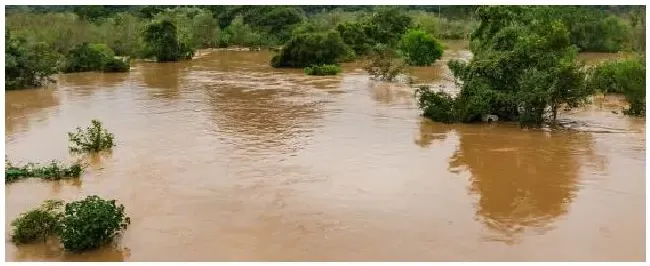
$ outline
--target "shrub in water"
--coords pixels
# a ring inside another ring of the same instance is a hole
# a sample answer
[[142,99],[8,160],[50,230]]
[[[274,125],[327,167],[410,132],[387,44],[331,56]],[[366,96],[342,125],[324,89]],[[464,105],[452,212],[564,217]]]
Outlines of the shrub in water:
[[340,67],[336,65],[312,65],[314,66],[306,67],[304,70],[305,74],[310,75],[324,76],[325,75],[335,75],[341,72],[342,71]]
[[379,46],[373,52],[370,58],[370,61],[364,68],[371,76],[377,79],[388,81],[393,81],[399,74],[403,73],[406,68],[406,64],[397,55],[395,51],[387,47],[383,46]]
[[83,200],[73,202],[65,204],[65,210],[59,226],[59,236],[66,250],[78,252],[97,248],[112,241],[118,235],[130,225],[130,218],[125,216],[124,205],[116,205],[115,200],[104,200],[94,194]]
[[431,91],[427,86],[416,89],[416,93],[418,100],[418,107],[422,110],[424,116],[436,122],[451,123],[456,122],[455,100],[447,93],[440,91]]
[[84,131],[80,128],[76,128],[76,132],[68,132],[69,139],[71,143],[70,150],[73,152],[97,152],[103,150],[112,148],[115,144],[113,142],[114,138],[113,134],[108,132],[102,127],[102,123],[96,120],[91,120],[92,125]]
[[294,35],[284,46],[280,53],[272,58],[271,65],[274,67],[304,67],[312,65],[335,64],[350,58],[354,55],[353,50],[344,43],[338,32],[334,31],[320,33],[304,33]]
[[588,83],[593,89],[605,92],[612,92],[623,93],[630,105],[629,109],[624,112],[630,115],[645,116],[645,58],[640,57],[629,59],[603,63],[591,69],[590,72]]
[[56,231],[59,221],[62,216],[61,208],[63,205],[63,201],[47,201],[38,208],[22,214],[11,223],[12,228],[11,235],[11,241],[18,244],[31,242],[37,240],[45,240],[50,236],[56,233]]
[[70,51],[66,59],[66,63],[63,69],[66,73],[75,72],[98,71],[107,72],[125,72],[129,71],[128,62],[115,58],[115,54],[109,47],[104,44],[94,44],[85,43],[78,45]]

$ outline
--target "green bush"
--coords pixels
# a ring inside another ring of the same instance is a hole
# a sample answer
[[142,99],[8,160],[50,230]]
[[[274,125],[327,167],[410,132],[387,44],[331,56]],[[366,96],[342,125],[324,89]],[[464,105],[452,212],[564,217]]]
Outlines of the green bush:
[[294,35],[284,46],[279,55],[272,58],[271,65],[274,67],[305,67],[313,65],[336,64],[349,58],[353,55],[353,51],[343,42],[338,32],[333,31],[322,33],[307,33]]
[[52,81],[51,76],[57,72],[56,67],[58,57],[50,47],[44,43],[34,43],[28,42],[25,38],[13,36],[9,30],[6,30],[5,41],[5,89],[9,90],[14,89],[18,89],[38,87],[42,86],[45,82]]
[[59,236],[66,250],[78,252],[98,248],[103,245],[110,242],[125,229],[130,225],[130,218],[125,215],[124,209],[124,205],[116,205],[115,200],[108,201],[104,200],[97,196],[93,195],[87,197],[83,200],[67,203],[60,223]]
[[416,29],[410,29],[402,38],[399,44],[399,48],[404,54],[407,64],[415,66],[429,66],[442,57],[443,52],[443,48],[441,43],[435,39],[429,34],[422,30]]
[[623,93],[628,101],[630,106],[626,113],[630,115],[645,116],[645,96],[646,92],[645,77],[645,57],[634,58],[616,61],[605,62],[590,69],[588,84],[592,89],[601,91],[607,93]]
[[417,89],[416,91],[416,95],[418,99],[418,107],[423,111],[423,115],[433,121],[447,123],[457,122],[455,100],[450,95],[442,91],[433,91],[425,86]]
[[310,67],[305,67],[304,72],[308,75],[315,75],[319,76],[330,75],[335,75],[341,72],[342,71],[340,67],[336,65],[314,65]]
[[60,209],[63,204],[63,201],[45,201],[39,208],[23,213],[17,218],[11,222],[12,229],[11,232],[11,241],[18,244],[29,243],[40,239],[44,241],[50,236],[55,234],[57,230],[59,222],[62,216],[62,213]]
[[102,150],[110,149],[114,146],[114,135],[102,127],[102,123],[96,120],[91,120],[92,125],[84,131],[80,128],[76,128],[76,132],[68,132],[69,140],[71,142],[70,151],[75,152],[98,152]]
[[75,178],[80,176],[83,170],[82,165],[78,162],[71,164],[70,166],[54,161],[49,164],[42,166],[38,164],[30,163],[20,167],[14,166],[9,162],[5,160],[5,182],[10,183],[20,179],[33,177],[48,180],[57,180],[69,178]]
[[115,53],[104,44],[94,44],[84,43],[77,46],[68,53],[63,71],[67,73],[76,72],[96,71],[109,72],[128,72],[130,67],[127,61],[121,59],[115,58]]

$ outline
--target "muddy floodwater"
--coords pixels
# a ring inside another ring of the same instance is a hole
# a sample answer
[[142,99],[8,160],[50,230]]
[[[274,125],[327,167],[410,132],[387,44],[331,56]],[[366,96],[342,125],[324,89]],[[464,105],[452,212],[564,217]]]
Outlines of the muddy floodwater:
[[[6,156],[13,162],[61,160],[69,162],[79,158],[69,154],[66,132],[99,118],[115,135],[117,145],[112,152],[84,158],[90,165],[80,179],[56,182],[31,179],[5,185],[5,249],[7,261],[454,261],[576,261],[645,261],[645,119],[626,117],[619,112],[625,104],[620,96],[594,97],[592,105],[559,114],[572,130],[522,130],[516,124],[450,125],[429,122],[419,116],[411,87],[372,81],[354,64],[346,64],[344,73],[335,77],[306,77],[301,70],[275,70],[269,66],[270,52],[210,51],[191,61],[176,63],[135,63],[130,73],[109,74],[87,73],[60,75],[54,88],[5,91]],[[115,245],[77,255],[62,252],[55,242],[16,246],[8,240],[11,219],[49,199],[75,200],[94,194],[123,203],[133,223]],[[452,90],[453,82],[444,64],[448,58],[466,56],[468,52],[453,45],[434,67],[410,69],[418,82],[431,83]]]

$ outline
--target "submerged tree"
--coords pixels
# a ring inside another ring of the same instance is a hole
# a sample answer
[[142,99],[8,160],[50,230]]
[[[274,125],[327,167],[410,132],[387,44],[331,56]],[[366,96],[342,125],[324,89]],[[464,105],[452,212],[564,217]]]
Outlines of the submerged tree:
[[147,45],[148,56],[155,57],[157,61],[175,61],[186,58],[191,58],[194,51],[190,44],[182,43],[177,35],[177,28],[170,18],[164,18],[148,25],[145,30],[144,35],[144,40]]
[[[463,122],[472,122],[480,120],[487,115],[493,114],[504,120],[517,120],[524,124],[539,124],[547,118],[554,120],[557,114],[556,110],[562,105],[576,106],[582,103],[590,93],[584,83],[585,73],[575,60],[577,49],[571,44],[568,31],[560,21],[537,14],[534,9],[523,7],[497,7],[482,7],[477,12],[482,22],[473,34],[471,47],[474,57],[468,62],[453,60],[449,62],[449,66],[461,88],[460,93],[454,101],[455,120]],[[437,101],[425,101],[433,104]],[[420,106],[423,110],[429,106]]]
[[84,43],[71,50],[66,58],[66,63],[63,72],[75,72],[98,71],[105,72],[128,72],[130,67],[128,61],[116,58],[115,59],[115,54],[106,44],[94,44]]
[[280,53],[273,58],[271,63],[273,67],[305,67],[315,65],[336,64],[349,58],[353,55],[353,51],[344,43],[337,31],[330,31],[323,33],[310,33],[298,34],[292,37],[290,41],[286,43]]

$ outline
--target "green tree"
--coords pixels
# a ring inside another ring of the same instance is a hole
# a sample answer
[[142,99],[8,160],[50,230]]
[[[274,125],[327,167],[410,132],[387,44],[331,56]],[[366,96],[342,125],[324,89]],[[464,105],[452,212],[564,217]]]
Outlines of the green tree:
[[[510,7],[497,6],[479,8],[478,13],[481,21],[479,26],[473,34],[471,49],[475,56],[468,62],[453,60],[448,63],[461,88],[454,104],[456,119],[463,122],[473,122],[482,119],[485,115],[494,114],[503,120],[518,120],[523,124],[533,123],[537,124],[548,118],[555,120],[557,107],[564,104],[572,107],[581,104],[591,92],[584,84],[585,74],[575,60],[577,49],[571,44],[570,35],[563,23],[552,17],[540,15],[530,8],[516,6]],[[427,110],[428,106],[420,106],[423,110]]]
[[372,46],[371,41],[366,34],[364,29],[364,25],[360,23],[356,22],[347,22],[337,25],[336,29],[345,43],[354,50],[355,54],[358,56],[366,55],[371,52]]
[[645,76],[646,70],[644,57],[635,58],[603,63],[591,69],[589,74],[588,85],[594,89],[605,92],[623,93],[630,105],[626,113],[630,115],[645,116],[645,98],[646,91]]
[[400,9],[393,7],[380,7],[372,15],[366,27],[366,34],[376,42],[392,46],[396,45],[401,37],[412,25],[412,19]]
[[219,28],[216,19],[213,18],[211,13],[203,11],[205,12],[201,12],[195,16],[192,21],[192,27],[194,31],[193,38],[193,42],[202,48],[215,47],[217,42],[220,29]]
[[264,29],[266,33],[276,36],[277,40],[281,42],[286,42],[291,36],[290,34],[293,28],[304,20],[304,15],[300,9],[293,7],[274,7],[269,11],[263,13],[254,25]]
[[228,27],[225,28],[223,32],[224,33],[220,38],[221,46],[228,46],[233,45],[244,46],[259,45],[259,34],[253,32],[251,26],[245,24],[242,16],[236,16],[233,20]]
[[320,33],[312,33],[298,34],[292,37],[284,46],[280,53],[273,58],[271,63],[273,67],[305,67],[313,65],[326,65],[337,64],[341,61],[351,57],[353,52],[343,41],[338,32],[334,31]]
[[6,29],[5,42],[5,90],[39,87],[42,86],[45,82],[50,81],[50,76],[57,72],[56,68],[58,57],[45,43],[28,43],[23,37],[14,37],[10,31]]
[[403,35],[399,44],[399,48],[404,54],[406,61],[409,65],[420,66],[429,66],[442,57],[443,51],[442,44],[431,35],[424,31],[419,29],[411,29],[404,35]]
[[166,18],[161,20],[150,23],[146,28],[144,34],[144,40],[147,44],[148,56],[155,57],[157,61],[176,61],[183,58],[192,57],[189,53],[188,45],[181,44],[177,35],[177,29],[173,22],[169,19]]

